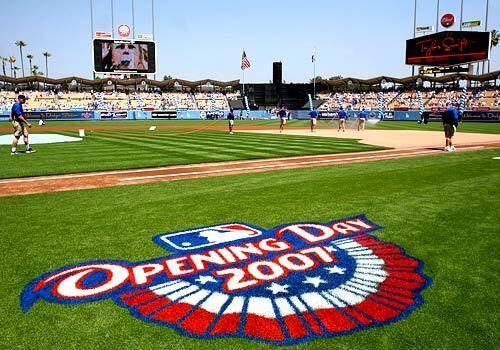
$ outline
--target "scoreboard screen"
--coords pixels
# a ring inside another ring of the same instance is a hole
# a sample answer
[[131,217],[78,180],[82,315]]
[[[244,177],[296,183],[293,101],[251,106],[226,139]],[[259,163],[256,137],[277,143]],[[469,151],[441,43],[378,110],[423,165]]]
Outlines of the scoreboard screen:
[[489,59],[490,47],[490,32],[454,31],[445,31],[412,39],[406,40],[406,64],[410,65],[433,66],[450,66],[485,60]]
[[93,44],[94,72],[99,73],[156,73],[156,47],[154,42],[150,41],[112,40],[114,39],[94,39]]

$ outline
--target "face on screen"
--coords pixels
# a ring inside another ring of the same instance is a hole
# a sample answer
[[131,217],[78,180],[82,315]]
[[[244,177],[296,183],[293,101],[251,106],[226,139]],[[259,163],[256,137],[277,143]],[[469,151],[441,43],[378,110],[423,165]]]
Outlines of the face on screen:
[[111,69],[128,70],[147,70],[148,68],[147,45],[143,44],[121,43],[103,43],[102,54],[103,60],[111,63]]

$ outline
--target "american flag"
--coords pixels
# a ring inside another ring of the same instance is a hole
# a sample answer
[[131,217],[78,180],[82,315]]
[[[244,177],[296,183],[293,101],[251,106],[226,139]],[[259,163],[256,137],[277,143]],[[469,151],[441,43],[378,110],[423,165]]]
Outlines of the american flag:
[[243,52],[241,65],[241,69],[243,70],[247,69],[251,67],[250,61],[249,61],[245,52],[244,50]]
[[314,49],[312,55],[312,63],[315,63],[316,61],[316,49]]

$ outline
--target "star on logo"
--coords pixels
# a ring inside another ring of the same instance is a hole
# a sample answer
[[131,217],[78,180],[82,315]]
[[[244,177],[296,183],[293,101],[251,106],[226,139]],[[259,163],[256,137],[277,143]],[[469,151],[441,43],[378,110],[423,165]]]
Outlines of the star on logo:
[[303,283],[307,283],[311,284],[316,288],[318,288],[320,284],[324,283],[324,284],[328,283],[319,276],[315,276],[317,277],[306,277],[306,278],[303,282]]
[[335,265],[336,266],[330,267],[326,267],[325,270],[329,271],[330,274],[338,274],[342,275],[344,274],[346,270],[345,268],[341,268]]
[[289,285],[288,284],[284,285],[281,285],[273,282],[270,287],[265,288],[273,293],[273,295],[280,293],[288,293],[287,287],[288,289],[289,287]]
[[214,277],[210,276],[201,276],[201,275],[194,281],[198,282],[203,285],[209,282],[214,283],[218,282],[217,281]]

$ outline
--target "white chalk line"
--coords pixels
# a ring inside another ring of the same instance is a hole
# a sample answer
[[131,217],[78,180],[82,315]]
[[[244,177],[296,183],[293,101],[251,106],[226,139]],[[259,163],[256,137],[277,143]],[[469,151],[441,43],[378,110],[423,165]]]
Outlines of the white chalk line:
[[[240,161],[231,161],[227,163],[221,162],[182,165],[178,166],[171,166],[151,168],[124,170],[116,170],[105,172],[98,172],[79,174],[58,175],[50,176],[45,176],[30,178],[12,179],[0,180],[0,184],[22,183],[43,181],[58,180],[73,179],[91,177],[97,177],[109,175],[116,175],[140,173],[153,172],[169,170],[185,169],[203,167],[218,167],[222,165],[238,165],[252,163],[261,163],[283,161],[306,158],[322,158],[343,155],[341,153],[337,154],[329,154],[306,156],[301,156],[278,158],[257,159]],[[377,153],[385,153],[377,156],[368,156],[373,157],[389,156],[395,154],[389,152],[396,152],[418,150],[424,147],[412,148],[393,150],[386,150],[359,152],[356,154]],[[461,147],[462,150],[483,148],[484,146]],[[410,153],[396,153],[399,155],[403,155],[419,154],[419,152],[414,152]],[[331,160],[317,161],[321,163],[338,161],[339,160]],[[261,166],[265,168],[272,167],[277,167],[277,165]],[[352,159],[367,159],[362,157],[353,157]],[[187,173],[180,173],[175,176],[186,176],[180,174],[189,174]],[[438,150],[432,150],[432,152],[442,152]],[[308,164],[302,162],[294,164]],[[293,163],[279,166],[282,167]],[[246,170],[251,168],[242,168]],[[227,172],[232,170],[223,170]],[[350,160],[351,158],[344,158],[346,159]],[[123,181],[125,179],[119,179]]]
[[283,164],[276,164],[257,166],[235,168],[211,170],[190,172],[173,174],[167,174],[147,176],[136,177],[119,179],[119,181],[132,181],[153,179],[173,177],[210,174],[239,171],[264,169],[271,168],[291,167],[299,165],[306,165],[326,163],[332,163],[356,160],[379,159],[388,159],[400,156],[407,156],[423,154],[440,153],[443,151],[435,150],[428,150],[430,151],[425,151],[409,153],[403,153],[383,155],[378,155],[359,157],[355,157],[339,159],[322,160],[299,162]]

